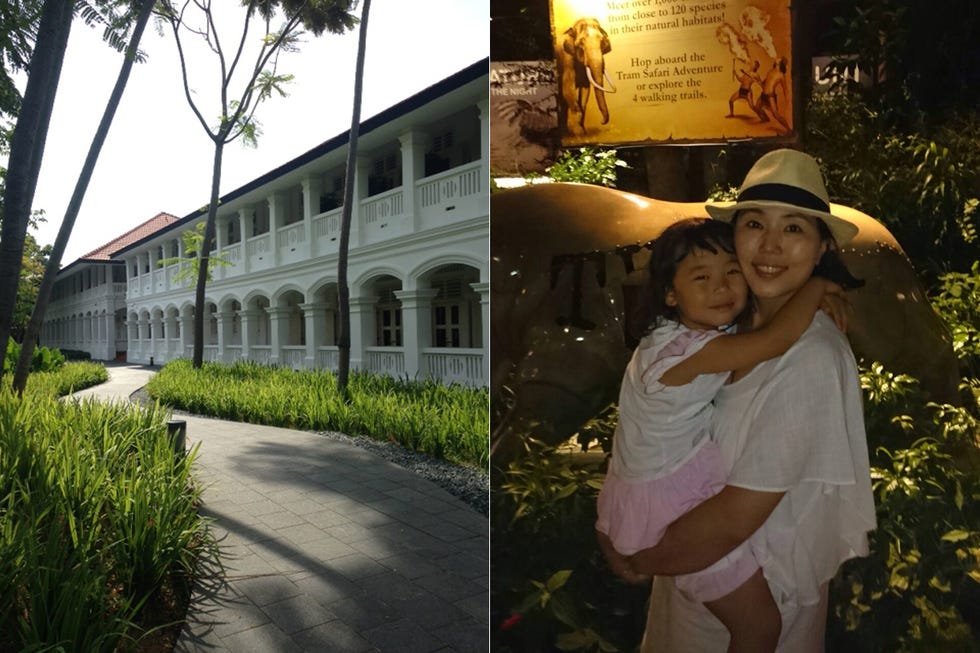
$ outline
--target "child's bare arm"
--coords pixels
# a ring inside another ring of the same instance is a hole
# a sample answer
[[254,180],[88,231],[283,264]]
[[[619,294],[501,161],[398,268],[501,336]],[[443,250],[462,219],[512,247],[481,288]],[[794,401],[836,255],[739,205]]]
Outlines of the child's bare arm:
[[735,370],[751,366],[783,354],[796,342],[810,324],[826,293],[841,293],[840,287],[826,279],[814,277],[804,284],[776,314],[768,324],[750,332],[716,337],[705,345],[700,351],[669,369],[660,379],[661,383],[670,386],[682,385],[690,382],[699,375]]

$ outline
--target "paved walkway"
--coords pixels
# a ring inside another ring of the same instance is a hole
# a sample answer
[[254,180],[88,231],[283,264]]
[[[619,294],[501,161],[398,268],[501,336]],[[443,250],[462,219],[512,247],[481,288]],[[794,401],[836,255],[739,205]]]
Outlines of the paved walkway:
[[[179,415],[187,424],[187,445],[201,444],[195,475],[205,487],[203,513],[215,522],[211,527],[219,540],[224,571],[210,570],[196,588],[176,652],[280,653],[301,652],[469,653],[489,650],[489,526],[487,518],[441,488],[361,448],[300,431]],[[108,364],[109,382],[75,394],[122,401],[145,384],[154,370],[134,365]]]

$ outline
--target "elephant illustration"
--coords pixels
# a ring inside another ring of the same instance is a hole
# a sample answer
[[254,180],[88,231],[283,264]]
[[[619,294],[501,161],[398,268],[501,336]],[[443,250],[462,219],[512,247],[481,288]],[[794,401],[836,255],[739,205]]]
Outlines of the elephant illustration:
[[[496,192],[491,197],[491,397],[507,396],[507,409],[494,418],[491,451],[496,464],[520,453],[522,439],[530,435],[553,445],[564,441],[617,397],[623,371],[643,325],[631,324],[631,308],[644,286],[650,253],[646,245],[669,225],[682,218],[707,216],[702,203],[665,202],[599,186],[553,183]],[[957,403],[958,367],[947,328],[933,309],[902,248],[882,224],[857,210],[834,204],[831,211],[859,225],[859,234],[842,251],[844,262],[866,285],[847,294],[854,308],[847,334],[857,357],[883,363],[889,371],[907,373],[919,379],[934,401]]]
[[556,54],[557,75],[559,82],[559,126],[573,136],[585,133],[585,113],[592,88],[595,88],[596,103],[602,116],[602,125],[609,122],[609,111],[605,94],[616,92],[615,85],[605,70],[604,55],[612,50],[608,35],[596,18],[580,18],[557,39],[555,50]]

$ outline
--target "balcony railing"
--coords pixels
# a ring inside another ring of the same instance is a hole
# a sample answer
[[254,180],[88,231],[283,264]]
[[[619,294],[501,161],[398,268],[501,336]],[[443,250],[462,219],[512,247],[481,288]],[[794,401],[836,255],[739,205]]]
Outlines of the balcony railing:
[[458,383],[471,386],[480,386],[484,384],[483,377],[483,358],[484,352],[480,349],[462,349],[426,348],[422,350],[423,358],[423,369],[426,376],[447,383]]
[[371,372],[379,374],[387,374],[394,377],[398,377],[404,374],[405,370],[403,349],[399,347],[370,347],[365,349],[364,368]]

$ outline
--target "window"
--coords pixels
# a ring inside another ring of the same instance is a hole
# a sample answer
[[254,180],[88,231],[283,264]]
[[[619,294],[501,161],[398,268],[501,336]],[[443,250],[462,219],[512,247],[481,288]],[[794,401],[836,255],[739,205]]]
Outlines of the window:
[[393,295],[398,286],[390,286],[379,289],[380,295],[376,308],[377,342],[378,346],[391,346],[398,347],[402,346],[402,318],[400,301]]
[[397,153],[392,152],[384,156],[374,159],[372,163],[372,170],[368,180],[368,194],[373,195],[381,193],[401,185],[401,172]]
[[436,347],[448,347],[457,348],[461,346],[460,333],[460,307],[457,303],[452,305],[434,306],[434,343]]

